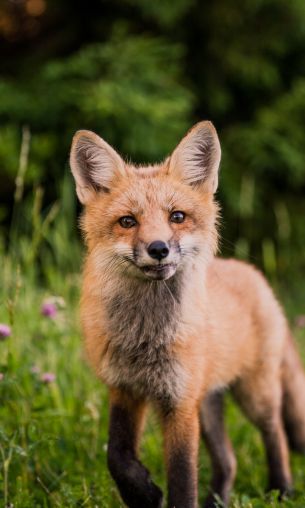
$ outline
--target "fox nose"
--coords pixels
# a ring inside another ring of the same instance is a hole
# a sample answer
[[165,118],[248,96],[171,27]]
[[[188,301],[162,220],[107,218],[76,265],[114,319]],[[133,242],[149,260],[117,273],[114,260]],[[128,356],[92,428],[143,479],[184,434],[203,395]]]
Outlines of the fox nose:
[[148,246],[147,250],[149,255],[154,259],[156,259],[160,261],[164,258],[168,256],[169,252],[169,249],[164,241],[154,241]]

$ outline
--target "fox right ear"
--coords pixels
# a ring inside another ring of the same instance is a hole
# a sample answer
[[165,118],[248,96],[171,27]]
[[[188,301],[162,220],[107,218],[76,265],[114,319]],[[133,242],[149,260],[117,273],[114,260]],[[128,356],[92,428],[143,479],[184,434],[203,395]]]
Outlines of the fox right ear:
[[205,191],[213,193],[216,191],[218,183],[218,173],[221,155],[221,149],[217,133],[212,123],[208,121],[204,121],[196,124],[187,134],[182,140],[174,151],[169,160],[169,171],[178,176],[186,183],[194,187],[200,187]]
[[108,192],[115,175],[116,174],[124,174],[124,162],[114,149],[105,141],[93,132],[85,130],[81,130],[76,132],[73,138],[70,156],[70,167],[76,183],[76,191],[79,199],[82,204],[87,204],[97,193],[103,191]]

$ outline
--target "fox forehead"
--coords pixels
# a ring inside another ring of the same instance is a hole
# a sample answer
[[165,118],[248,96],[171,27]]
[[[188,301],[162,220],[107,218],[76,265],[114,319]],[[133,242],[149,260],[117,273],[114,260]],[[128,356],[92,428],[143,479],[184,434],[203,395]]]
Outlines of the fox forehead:
[[146,166],[136,167],[132,166],[127,168],[127,172],[125,176],[120,178],[114,185],[110,193],[100,197],[101,200],[109,215],[129,213],[136,215],[143,215],[154,210],[161,210],[167,212],[179,209],[190,212],[197,207],[203,204],[202,200],[194,188],[193,189],[165,173],[162,166]]

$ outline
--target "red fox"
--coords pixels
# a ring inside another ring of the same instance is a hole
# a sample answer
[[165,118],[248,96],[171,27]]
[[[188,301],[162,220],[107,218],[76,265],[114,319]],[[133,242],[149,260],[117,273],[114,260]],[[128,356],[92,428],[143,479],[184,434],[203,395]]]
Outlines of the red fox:
[[266,451],[269,470],[269,488],[285,493],[292,487],[287,439],[293,449],[305,453],[305,376],[282,310],[265,279],[255,268],[243,262],[216,258],[218,207],[213,197],[217,187],[221,150],[216,130],[209,121],[195,124],[164,163],[148,166],[137,166],[125,163],[115,150],[96,134],[84,130],[76,132],[72,145],[70,162],[78,196],[85,209],[81,222],[88,251],[85,263],[81,304],[81,319],[89,361],[110,392],[110,420],[108,454],[108,467],[126,505],[131,508],[160,508],[164,497],[138,458],[138,447],[144,424],[147,405],[151,404],[158,413],[163,430],[168,486],[168,507],[173,508],[197,508],[197,460],[200,435],[204,438],[212,463],[212,481],[205,507],[216,506],[215,495],[227,506],[237,464],[223,421],[223,393],[228,388],[247,416],[260,430]]

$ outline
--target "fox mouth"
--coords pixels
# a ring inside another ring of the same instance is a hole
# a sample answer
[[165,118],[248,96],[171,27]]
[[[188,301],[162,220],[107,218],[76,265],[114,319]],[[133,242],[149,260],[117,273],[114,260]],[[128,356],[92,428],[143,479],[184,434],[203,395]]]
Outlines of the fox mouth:
[[138,267],[145,275],[152,279],[159,280],[164,280],[170,277],[174,274],[176,270],[176,266],[172,263],[167,263],[169,264],[151,265],[147,265],[140,267],[139,265]]
[[153,264],[149,265],[139,265],[135,260],[130,257],[125,256],[125,260],[138,269],[143,274],[148,278],[154,280],[165,280],[169,278],[175,274],[177,267],[176,263],[166,263],[154,265]]

